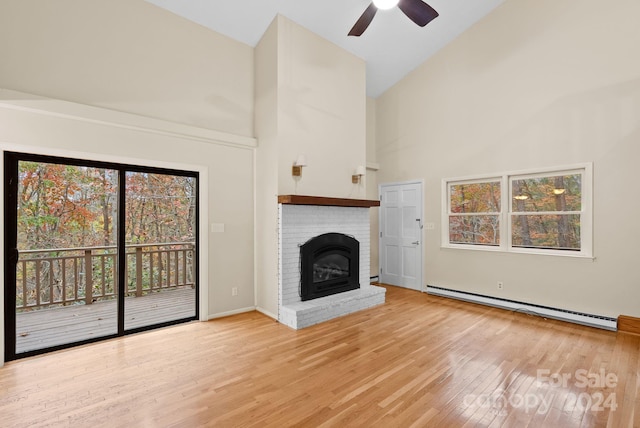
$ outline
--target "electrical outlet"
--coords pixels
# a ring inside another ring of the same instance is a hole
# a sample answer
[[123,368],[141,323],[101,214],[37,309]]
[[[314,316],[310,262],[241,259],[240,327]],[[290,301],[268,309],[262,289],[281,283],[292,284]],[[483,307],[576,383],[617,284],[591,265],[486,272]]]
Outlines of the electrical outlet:
[[497,283],[497,287],[499,290],[503,290],[504,286],[504,283],[502,281],[498,281]]
[[237,287],[233,287],[232,290],[232,296],[237,296],[238,294],[238,289]]

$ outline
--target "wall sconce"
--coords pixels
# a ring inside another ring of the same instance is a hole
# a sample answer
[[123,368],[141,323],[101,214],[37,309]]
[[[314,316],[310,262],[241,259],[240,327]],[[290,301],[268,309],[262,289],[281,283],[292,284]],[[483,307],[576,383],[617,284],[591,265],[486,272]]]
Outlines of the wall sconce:
[[307,158],[303,155],[298,155],[298,156],[292,167],[292,176],[297,177],[301,177],[302,173],[302,167],[303,167],[307,166],[306,159]]
[[365,175],[366,174],[366,170],[364,166],[358,166],[355,171],[355,175],[352,175],[352,183],[355,184],[360,184],[361,182],[361,177]]

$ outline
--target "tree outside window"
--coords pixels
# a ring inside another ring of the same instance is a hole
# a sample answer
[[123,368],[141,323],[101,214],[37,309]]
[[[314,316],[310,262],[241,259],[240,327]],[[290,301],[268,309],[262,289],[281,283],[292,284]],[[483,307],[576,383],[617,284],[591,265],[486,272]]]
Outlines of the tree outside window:
[[583,165],[560,169],[506,174],[497,176],[443,180],[443,225],[442,246],[452,248],[462,248],[592,257],[591,163]]
[[449,219],[449,230],[450,242],[458,244],[491,245],[495,246],[500,244],[501,182],[493,181],[453,184],[449,185],[449,204],[450,208]]
[[582,205],[582,174],[577,173],[563,175],[545,176],[517,179],[512,179],[512,212],[511,216],[512,226],[512,246],[517,247],[568,250],[578,251],[581,247],[580,224]]

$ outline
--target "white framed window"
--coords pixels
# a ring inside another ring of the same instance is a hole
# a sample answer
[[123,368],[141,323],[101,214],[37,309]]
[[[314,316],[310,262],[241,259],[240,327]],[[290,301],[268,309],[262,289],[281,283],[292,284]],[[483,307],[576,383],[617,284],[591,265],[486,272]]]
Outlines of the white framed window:
[[443,203],[442,246],[448,248],[458,248],[572,256],[592,257],[592,163],[573,166],[507,173],[492,176],[449,179],[443,180]]
[[463,181],[448,183],[447,188],[449,206],[448,221],[449,243],[453,244],[472,245],[499,246],[501,235],[500,230],[501,202],[501,178],[491,178],[490,179]]

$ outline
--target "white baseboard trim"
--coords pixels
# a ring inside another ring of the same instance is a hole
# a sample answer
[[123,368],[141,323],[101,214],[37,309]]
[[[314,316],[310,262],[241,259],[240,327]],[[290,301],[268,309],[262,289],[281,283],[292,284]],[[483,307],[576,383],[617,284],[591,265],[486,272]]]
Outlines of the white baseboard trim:
[[256,307],[255,310],[277,321],[279,319],[278,316],[269,311],[265,309],[260,307]]
[[213,314],[208,315],[208,320],[211,320],[224,317],[235,315],[248,312],[254,311],[257,309],[254,307],[246,307],[248,308],[243,308],[230,311]]
[[617,331],[617,320],[613,318],[583,313],[561,309],[532,304],[486,296],[427,285],[427,293],[443,297],[447,297],[480,304],[540,316],[608,330]]

